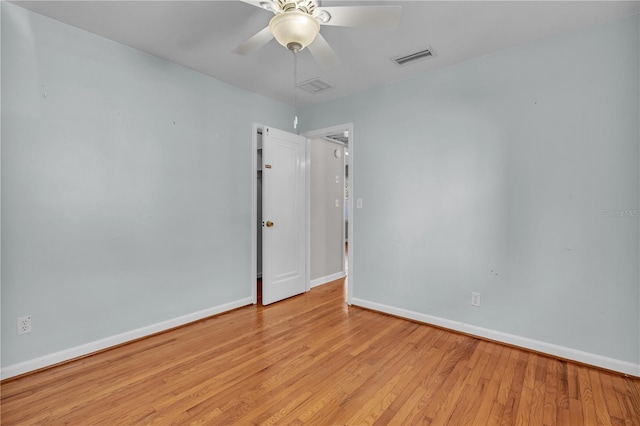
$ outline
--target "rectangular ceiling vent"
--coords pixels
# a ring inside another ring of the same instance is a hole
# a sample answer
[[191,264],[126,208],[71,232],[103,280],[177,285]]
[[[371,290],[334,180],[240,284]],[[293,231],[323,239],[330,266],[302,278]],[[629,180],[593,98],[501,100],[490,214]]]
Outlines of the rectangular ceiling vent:
[[297,87],[308,92],[312,94],[316,94],[327,91],[333,88],[333,86],[319,78],[314,78],[297,84]]
[[428,47],[424,49],[410,54],[408,54],[391,59],[399,66],[403,66],[435,56],[435,53],[431,50],[432,49]]

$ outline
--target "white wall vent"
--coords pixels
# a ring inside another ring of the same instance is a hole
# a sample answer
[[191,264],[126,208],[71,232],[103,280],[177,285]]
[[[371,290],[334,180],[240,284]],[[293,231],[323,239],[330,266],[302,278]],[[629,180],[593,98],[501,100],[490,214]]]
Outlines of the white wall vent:
[[429,58],[435,56],[435,54],[431,48],[427,47],[425,49],[405,55],[400,56],[392,59],[397,65],[402,66]]
[[317,94],[329,90],[333,88],[333,86],[319,78],[314,78],[297,84],[297,87],[308,92],[312,94]]

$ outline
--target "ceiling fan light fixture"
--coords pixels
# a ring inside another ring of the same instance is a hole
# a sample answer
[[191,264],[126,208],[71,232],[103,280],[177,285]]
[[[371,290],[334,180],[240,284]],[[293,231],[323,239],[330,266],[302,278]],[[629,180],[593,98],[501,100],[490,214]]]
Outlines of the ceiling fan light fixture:
[[297,52],[303,49],[314,41],[320,30],[320,23],[312,16],[306,13],[295,10],[278,14],[273,17],[269,24],[269,29],[278,42],[289,49]]

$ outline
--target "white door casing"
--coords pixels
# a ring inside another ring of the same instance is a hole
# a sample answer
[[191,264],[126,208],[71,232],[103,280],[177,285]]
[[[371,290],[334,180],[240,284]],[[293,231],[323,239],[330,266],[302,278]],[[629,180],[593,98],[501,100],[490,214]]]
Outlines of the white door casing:
[[306,158],[305,154],[306,138],[276,129],[265,127],[263,131],[262,204],[262,304],[266,305],[307,291],[305,263],[306,258],[305,165]]

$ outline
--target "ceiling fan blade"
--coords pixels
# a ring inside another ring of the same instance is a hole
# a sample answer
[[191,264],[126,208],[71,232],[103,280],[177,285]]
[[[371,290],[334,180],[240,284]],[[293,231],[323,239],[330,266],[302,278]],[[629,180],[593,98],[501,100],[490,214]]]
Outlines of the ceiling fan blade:
[[402,7],[397,5],[383,5],[379,6],[346,6],[324,7],[319,9],[326,11],[331,15],[331,19],[322,25],[378,29],[394,29],[398,27],[402,11]]
[[274,13],[274,14],[279,12],[280,10],[276,4],[274,4],[274,0],[240,0],[240,1],[265,10]]
[[239,0],[241,1],[248,4],[261,8],[265,9],[265,4],[270,3],[267,1],[249,0]]
[[324,67],[328,68],[339,64],[340,60],[333,49],[330,46],[324,37],[319,33],[316,37],[314,41],[307,47],[317,62]]
[[241,55],[250,55],[256,52],[266,45],[270,41],[274,38],[268,26],[263,29],[250,38],[248,39],[232,51],[233,53]]

